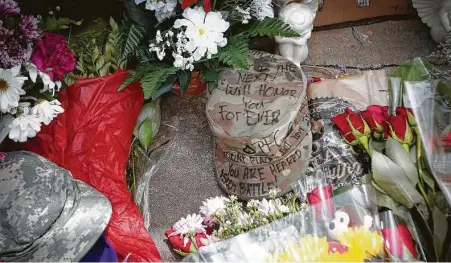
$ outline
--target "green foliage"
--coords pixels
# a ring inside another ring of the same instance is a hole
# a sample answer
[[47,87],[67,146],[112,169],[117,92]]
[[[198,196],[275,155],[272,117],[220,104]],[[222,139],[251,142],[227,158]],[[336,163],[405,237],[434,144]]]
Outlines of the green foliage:
[[300,35],[292,29],[289,25],[282,21],[276,18],[267,18],[261,21],[257,21],[252,24],[248,31],[250,37],[261,36],[272,36],[293,37],[299,37]]
[[[122,58],[125,59],[132,55],[141,56],[145,56],[145,53],[142,53],[144,49],[139,49],[139,47],[142,43],[147,37],[146,29],[136,24],[130,23],[130,21],[126,18],[123,23],[123,27],[121,31],[122,39],[123,43],[122,44],[123,47]],[[148,47],[145,48],[148,49]]]
[[109,30],[96,27],[97,30],[101,30],[105,33],[101,33],[95,30],[84,32],[84,33],[87,38],[81,40],[75,46],[77,50],[75,54],[79,55],[76,68],[77,72],[65,81],[68,85],[75,80],[80,78],[93,77],[102,77],[112,73],[119,69],[126,68],[127,60],[122,58],[121,38],[121,34],[119,26],[112,17],[110,18],[109,25]]
[[208,83],[213,83],[217,81],[219,77],[219,73],[216,67],[212,67],[202,72],[202,81]]
[[247,69],[249,68],[248,60],[249,46],[249,37],[243,34],[239,34],[229,38],[229,42],[218,54],[218,60],[222,63],[233,67]]
[[179,70],[177,73],[177,78],[181,88],[181,92],[183,96],[187,90],[189,86],[189,82],[191,81],[191,71],[187,70]]
[[178,70],[177,68],[171,66],[160,64],[140,64],[136,71],[129,71],[131,75],[124,82],[119,88],[118,91],[122,90],[131,83],[135,82],[141,79],[141,86],[143,90],[145,99],[149,99],[153,94],[156,91],[166,82],[169,77],[176,74]]
[[140,126],[138,134],[138,138],[142,146],[147,150],[148,147],[151,142],[153,137],[152,124],[151,120],[147,119],[143,121],[143,122]]
[[143,90],[145,99],[149,99],[156,90],[160,88],[163,83],[168,79],[168,77],[176,73],[177,69],[173,67],[157,67],[156,69],[148,73],[142,78],[141,82],[141,86]]
[[76,25],[78,26],[82,24],[83,20],[77,21],[72,20],[68,18],[57,18],[54,16],[47,16],[43,24],[45,32],[46,31],[48,31],[53,32],[70,28],[71,25]]

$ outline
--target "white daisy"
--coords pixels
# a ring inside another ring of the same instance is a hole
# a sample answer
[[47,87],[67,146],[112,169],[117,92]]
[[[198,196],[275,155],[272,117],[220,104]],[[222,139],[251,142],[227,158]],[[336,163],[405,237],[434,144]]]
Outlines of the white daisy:
[[39,117],[28,112],[28,108],[24,108],[24,112],[16,118],[13,121],[9,126],[11,129],[9,133],[9,138],[16,142],[26,142],[28,138],[32,138],[36,136],[36,135],[41,129],[41,123]]
[[220,213],[226,210],[226,203],[224,202],[228,199],[220,195],[220,197],[216,196],[217,197],[210,198],[205,201],[203,201],[203,206],[200,207],[200,212],[203,216],[209,217],[216,213]]
[[184,239],[184,245],[185,247],[188,241],[189,241],[189,237],[193,236],[197,233],[201,232],[205,233],[206,232],[204,227],[202,224],[203,220],[201,216],[197,214],[191,214],[193,215],[189,215],[185,218],[182,218],[177,222],[172,227],[174,231],[170,236],[180,235],[181,236],[179,237]]
[[43,102],[38,102],[31,110],[31,114],[38,116],[45,125],[47,125],[59,114],[64,112],[64,110],[61,106],[61,104],[58,100],[54,100],[50,102],[45,100],[41,101]]
[[18,107],[20,98],[21,95],[25,95],[26,93],[22,88],[23,85],[27,78],[19,75],[20,71],[20,65],[10,69],[0,69],[0,109],[2,113],[8,113],[13,108]]
[[219,12],[210,12],[206,13],[203,8],[198,6],[194,8],[186,8],[183,13],[184,19],[177,19],[174,24],[174,28],[181,28],[182,26],[186,27],[185,33],[189,40],[186,46],[186,51],[192,53],[195,61],[199,60],[207,54],[207,59],[218,52],[218,46],[223,47],[227,44],[227,40],[224,36],[224,32],[229,28],[230,24],[222,18],[222,14]]

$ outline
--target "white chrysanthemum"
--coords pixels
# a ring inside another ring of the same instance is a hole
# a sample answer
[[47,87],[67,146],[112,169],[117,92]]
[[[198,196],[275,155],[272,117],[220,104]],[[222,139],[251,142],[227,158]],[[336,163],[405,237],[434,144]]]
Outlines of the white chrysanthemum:
[[59,91],[62,86],[62,85],[61,81],[57,81],[55,82],[51,80],[50,76],[46,73],[39,71],[35,65],[31,63],[28,63],[27,66],[26,66],[30,76],[30,79],[34,82],[36,82],[37,78],[38,74],[39,75],[43,83],[43,89],[39,92],[42,92],[51,91],[54,96],[56,87],[58,91]]
[[54,100],[50,102],[45,100],[41,102],[40,102],[34,106],[31,110],[31,114],[38,116],[42,122],[46,125],[47,125],[59,114],[64,112],[64,110],[61,106],[61,104],[58,100]]
[[247,203],[247,208],[250,209],[254,208],[258,208],[258,207],[260,203],[258,200],[253,199],[251,200]]
[[282,214],[289,213],[290,210],[289,209],[286,205],[283,205],[280,199],[274,199],[276,200],[271,200],[275,208],[277,214]]
[[200,207],[200,213],[205,216],[209,217],[216,213],[219,213],[226,210],[226,202],[227,198],[220,196],[221,197],[215,196],[217,197],[207,199],[207,200],[203,202],[203,206]]
[[218,46],[223,47],[227,44],[227,40],[224,36],[224,32],[229,28],[230,24],[222,18],[222,14],[219,12],[210,12],[206,13],[202,7],[196,7],[194,8],[186,8],[183,13],[184,19],[177,19],[174,24],[174,28],[186,27],[185,33],[189,40],[186,46],[186,51],[192,53],[195,61],[199,60],[207,54],[207,59],[218,52]]
[[22,88],[24,83],[27,78],[19,75],[20,71],[20,66],[9,69],[0,69],[0,109],[2,113],[8,113],[13,108],[18,107],[20,98],[21,95],[25,95],[26,93]]
[[243,212],[239,214],[238,221],[238,225],[245,227],[252,225],[253,221],[253,219],[248,213],[244,212]]
[[174,231],[170,236],[173,236],[180,235],[180,237],[184,239],[184,246],[186,246],[187,242],[188,242],[190,237],[195,235],[195,233],[203,232],[205,233],[206,232],[204,227],[202,224],[203,220],[201,216],[197,214],[191,214],[193,215],[189,215],[185,218],[182,218],[177,222],[172,227]]
[[36,136],[36,134],[40,131],[41,123],[39,117],[35,115],[29,113],[28,108],[24,108],[24,113],[20,115],[16,118],[13,121],[9,126],[11,129],[9,133],[9,138],[16,142],[26,142],[28,138],[32,138]]
[[264,198],[264,199],[259,202],[258,206],[258,210],[266,216],[268,216],[275,213],[276,210],[272,202],[271,202]]

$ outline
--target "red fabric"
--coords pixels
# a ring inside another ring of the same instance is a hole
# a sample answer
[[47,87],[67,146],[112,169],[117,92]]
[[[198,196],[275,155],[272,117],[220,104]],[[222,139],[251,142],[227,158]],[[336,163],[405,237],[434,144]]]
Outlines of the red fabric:
[[127,188],[125,172],[135,122],[143,103],[143,94],[138,84],[132,84],[119,93],[117,89],[127,76],[127,72],[119,71],[112,75],[101,78],[81,80],[60,93],[60,100],[65,111],[48,126],[43,126],[37,137],[27,143],[28,150],[35,152],[51,160],[60,166],[69,170],[75,178],[82,180],[102,192],[112,203],[113,213],[105,234],[118,254],[120,262],[130,253],[129,262],[144,261],[162,261],[153,241],[144,226],[144,221]]

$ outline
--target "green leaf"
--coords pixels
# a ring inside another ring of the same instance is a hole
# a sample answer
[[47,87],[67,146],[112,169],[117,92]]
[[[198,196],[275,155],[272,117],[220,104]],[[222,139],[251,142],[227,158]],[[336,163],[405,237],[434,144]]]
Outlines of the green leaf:
[[244,35],[237,35],[230,37],[228,45],[227,45],[219,52],[218,56],[218,60],[223,63],[230,66],[237,68],[248,69],[249,67],[248,61],[249,47],[249,37]]
[[153,136],[152,129],[152,124],[150,120],[148,119],[146,119],[141,125],[138,132],[138,138],[142,146],[147,150],[148,147],[151,141]]
[[393,138],[389,137],[386,143],[386,155],[393,161],[402,168],[409,179],[413,186],[417,185],[419,180],[418,175],[418,171],[415,166],[413,162],[411,161],[410,154],[404,150],[400,143],[394,140]]
[[138,137],[139,129],[142,124],[145,120],[149,120],[151,121],[153,134],[156,135],[158,132],[160,127],[161,121],[161,113],[160,102],[159,100],[155,100],[148,103],[144,104],[138,116],[133,132],[134,136]]
[[130,84],[136,82],[141,78],[147,73],[150,72],[156,68],[156,66],[151,64],[139,64],[136,70],[129,70],[130,75],[118,89],[118,91],[121,91],[122,90]]
[[425,202],[423,198],[411,183],[409,179],[402,168],[395,163],[384,155],[376,151],[373,151],[372,159],[372,163],[373,179],[377,184],[381,188],[392,198],[396,201],[404,205],[409,208],[411,208],[416,204]]
[[170,91],[174,86],[176,82],[177,78],[175,75],[171,75],[159,89],[152,94],[152,100],[156,100],[157,99],[164,94]]
[[259,21],[254,22],[250,27],[248,32],[250,37],[261,36],[271,36],[292,37],[300,37],[300,35],[292,29],[290,25],[287,24],[281,20],[276,18],[266,18],[265,20]]
[[105,64],[105,59],[102,57],[101,57],[96,61],[95,65],[96,63],[96,70],[99,71]]
[[49,16],[45,19],[44,26],[46,31],[54,32],[59,30],[66,29],[70,27],[70,25],[77,25],[77,26],[82,24],[83,20],[77,21],[72,20],[68,18],[57,18],[53,16]]
[[177,254],[183,257],[189,256],[191,254],[189,253],[184,252],[179,249],[173,249]]
[[149,72],[145,75],[143,77],[141,81],[141,86],[143,90],[145,99],[149,99],[156,90],[160,88],[163,83],[168,79],[168,77],[176,73],[178,69],[177,69],[173,67],[157,67],[156,70]]
[[427,169],[423,169],[422,178],[430,188],[434,191],[435,191],[435,182],[434,180]]
[[187,70],[181,70],[177,71],[177,76],[181,91],[182,96],[184,95],[188,88],[191,80],[191,71]]
[[433,233],[434,231],[434,241],[437,252],[437,254],[439,258],[442,253],[444,243],[448,233],[448,224],[446,216],[444,215],[442,211],[435,206],[434,207],[432,213],[434,228]]
[[133,55],[135,54],[138,47],[146,37],[147,35],[145,28],[135,24],[131,24],[127,30],[122,34],[122,39],[124,39],[124,42],[122,50],[122,58],[124,59],[128,57],[129,55]]
[[206,70],[207,71],[202,72],[202,81],[208,83],[210,83],[217,82],[217,81],[219,78],[219,73],[216,67],[213,67]]

